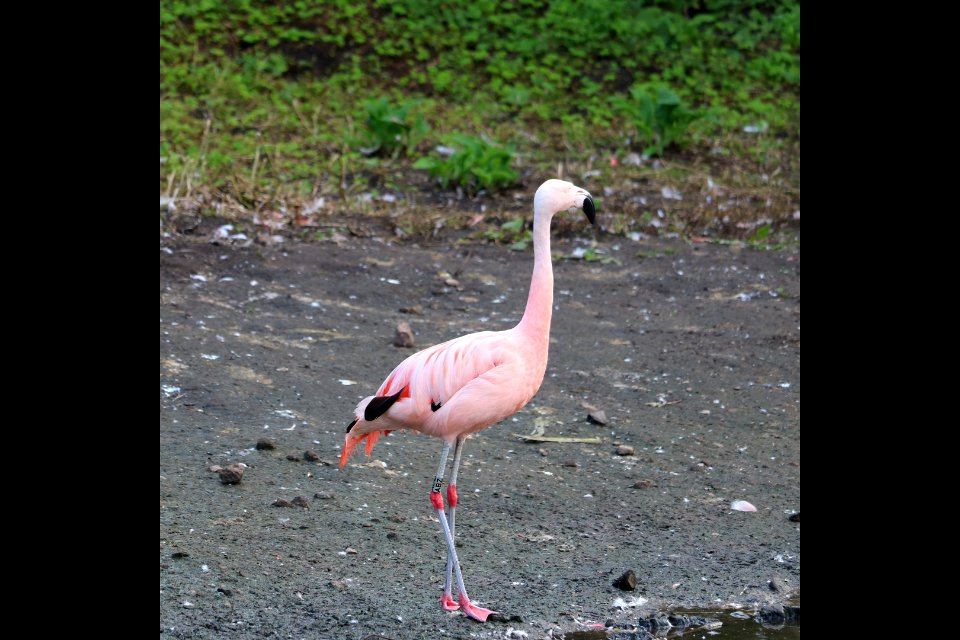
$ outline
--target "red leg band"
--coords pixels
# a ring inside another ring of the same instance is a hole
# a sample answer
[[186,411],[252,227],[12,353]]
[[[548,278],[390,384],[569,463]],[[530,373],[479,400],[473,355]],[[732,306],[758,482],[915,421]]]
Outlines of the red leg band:
[[456,489],[456,485],[450,484],[452,485],[448,485],[447,492],[447,499],[449,507],[454,508],[457,506],[457,502],[458,498]]

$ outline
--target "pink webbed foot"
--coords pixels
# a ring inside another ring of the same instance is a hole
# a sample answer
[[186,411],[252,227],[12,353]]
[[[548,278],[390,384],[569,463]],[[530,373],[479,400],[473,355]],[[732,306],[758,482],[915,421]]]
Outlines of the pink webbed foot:
[[463,593],[459,594],[460,607],[468,616],[480,622],[484,622],[487,620],[488,616],[498,612],[473,605]]
[[442,594],[441,602],[442,608],[446,611],[455,611],[460,609],[460,604],[452,598],[450,594]]

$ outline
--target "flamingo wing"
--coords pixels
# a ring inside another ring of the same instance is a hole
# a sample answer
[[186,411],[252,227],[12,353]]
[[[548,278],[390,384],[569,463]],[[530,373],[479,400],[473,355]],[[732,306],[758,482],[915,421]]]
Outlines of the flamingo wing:
[[[345,446],[341,456],[341,467],[357,444],[367,437],[366,449],[369,455],[373,443],[380,435],[396,429],[408,428],[435,436],[448,437],[451,429],[455,429],[460,420],[451,420],[450,412],[443,411],[461,390],[500,365],[504,359],[501,332],[479,332],[445,342],[412,355],[399,364],[387,377],[374,396],[363,399],[357,407],[354,421],[349,425]],[[477,392],[468,392],[465,397],[473,397]]]

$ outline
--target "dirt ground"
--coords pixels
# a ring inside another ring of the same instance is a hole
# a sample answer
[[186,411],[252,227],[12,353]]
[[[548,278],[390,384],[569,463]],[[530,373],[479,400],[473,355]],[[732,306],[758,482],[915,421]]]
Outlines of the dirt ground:
[[[548,371],[538,395],[516,416],[467,441],[459,482],[458,543],[468,590],[475,602],[521,620],[483,625],[439,607],[446,548],[427,498],[441,442],[403,431],[379,441],[371,459],[357,454],[343,472],[336,465],[352,410],[410,350],[391,345],[398,321],[411,323],[419,349],[471,331],[511,327],[523,313],[533,254],[473,243],[398,244],[372,237],[333,243],[241,247],[214,245],[204,233],[160,240],[160,628],[162,637],[295,638],[501,638],[514,629],[538,639],[608,621],[629,625],[648,612],[737,605],[747,609],[800,596],[800,525],[788,517],[800,511],[800,254],[677,241],[608,239],[601,246],[620,263],[555,262],[555,306]],[[549,436],[600,437],[601,444],[525,442],[515,437],[539,427]],[[246,463],[241,484],[223,485],[210,467]],[[610,584],[628,568],[637,572],[636,591],[623,592]],[[602,426],[587,421],[588,404],[604,411],[609,422]],[[577,239],[554,240],[554,253],[571,254]],[[757,512],[732,511],[735,499],[752,502]],[[273,439],[276,449],[256,450],[260,438]],[[301,496],[303,506],[274,506]],[[633,447],[634,455],[618,455],[618,445]],[[319,460],[304,460],[305,450],[315,451]]]

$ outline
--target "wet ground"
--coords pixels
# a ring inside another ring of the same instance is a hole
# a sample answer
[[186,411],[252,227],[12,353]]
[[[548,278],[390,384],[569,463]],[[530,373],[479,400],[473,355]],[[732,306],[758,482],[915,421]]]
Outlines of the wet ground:
[[[800,254],[731,246],[611,239],[600,246],[619,263],[555,262],[555,307],[549,369],[539,393],[519,414],[467,441],[459,481],[458,544],[468,589],[475,601],[515,619],[483,625],[439,608],[445,552],[439,525],[429,509],[428,494],[441,442],[405,431],[380,440],[370,460],[359,454],[343,472],[336,464],[352,410],[410,350],[391,345],[398,321],[410,322],[419,349],[471,331],[511,327],[523,313],[533,254],[473,243],[393,244],[370,236],[336,243],[233,247],[181,236],[160,241],[160,635],[199,638],[421,638],[547,637],[613,623],[627,629],[652,612],[735,607],[752,614],[763,605],[798,598],[800,581],[800,506]],[[548,436],[600,439],[600,444],[529,442],[514,437],[537,430]],[[247,464],[241,483],[223,485],[211,466]],[[636,591],[623,592],[610,584],[628,568],[637,572]],[[586,421],[592,406],[606,413],[606,426]],[[554,241],[554,253],[571,254],[576,240]],[[756,505],[756,513],[731,510],[736,499]],[[272,439],[275,449],[255,449],[262,438]]]

